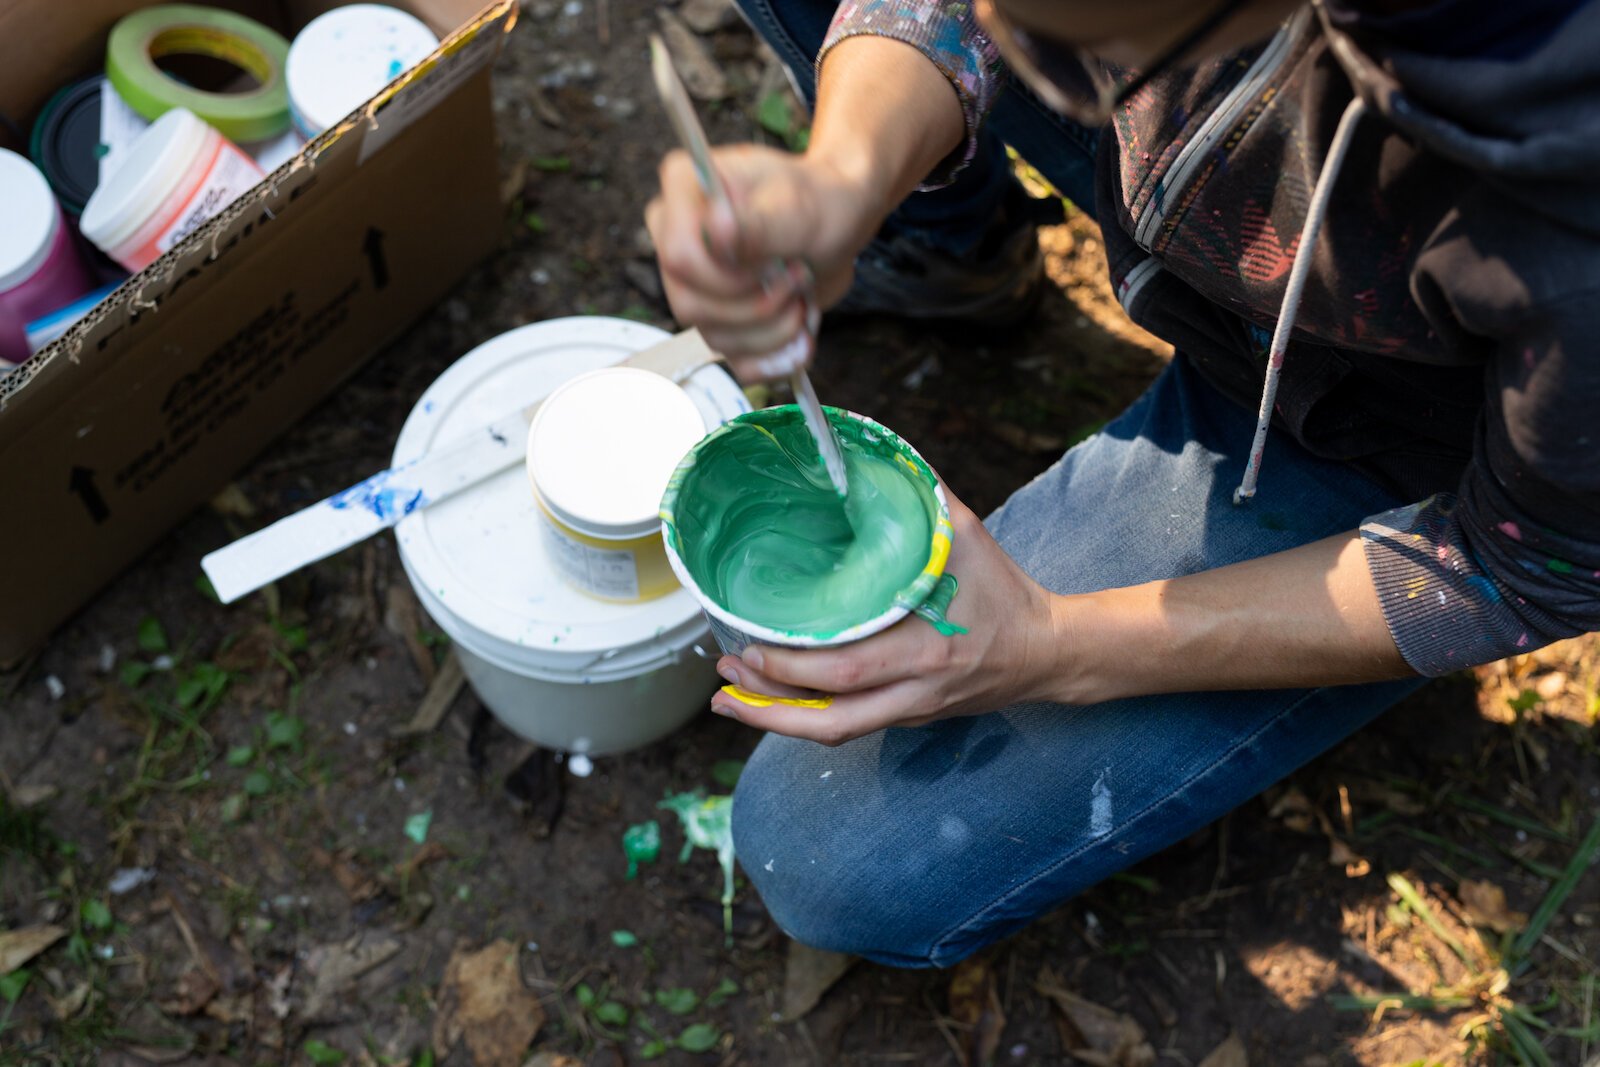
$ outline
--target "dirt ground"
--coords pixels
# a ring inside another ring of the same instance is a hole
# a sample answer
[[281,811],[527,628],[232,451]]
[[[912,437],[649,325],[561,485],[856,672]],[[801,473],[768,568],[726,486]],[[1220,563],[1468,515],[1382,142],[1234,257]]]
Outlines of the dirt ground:
[[[668,134],[646,86],[643,43],[659,16],[644,0],[528,4],[497,69],[507,208],[502,246],[441,304],[65,626],[34,660],[0,679],[0,1064],[542,1064],[664,1063],[1278,1065],[1600,1062],[1600,834],[1600,641],[1578,641],[1437,682],[1274,790],[952,972],[904,972],[821,957],[789,945],[741,879],[725,947],[716,859],[704,850],[677,864],[682,833],[655,803],[671,791],[723,792],[758,737],[710,714],[650,749],[600,760],[587,778],[509,735],[453,684],[448,645],[414,602],[389,539],[365,544],[227,609],[196,586],[202,554],[384,467],[401,422],[424,386],[470,347],[521,323],[582,312],[669,322],[639,223]],[[982,513],[1133,399],[1169,354],[1122,320],[1105,288],[1096,230],[1080,216],[1044,233],[1055,292],[1034,325],[1006,336],[978,337],[887,322],[829,323],[814,380],[828,401],[886,418]],[[774,79],[747,32],[698,0],[683,0],[728,91],[704,112],[715,140],[790,137]],[[625,827],[663,815],[663,858],[628,881],[619,841]],[[454,695],[437,727],[401,733],[429,695]]]

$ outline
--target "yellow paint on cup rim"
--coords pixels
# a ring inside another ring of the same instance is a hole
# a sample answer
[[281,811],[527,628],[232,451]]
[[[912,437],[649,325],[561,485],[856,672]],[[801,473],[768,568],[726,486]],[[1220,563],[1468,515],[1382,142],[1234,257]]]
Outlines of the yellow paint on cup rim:
[[565,581],[591,597],[615,603],[643,603],[680,588],[665,553],[660,532],[659,500],[680,458],[706,434],[705,420],[691,398],[668,378],[638,368],[613,367],[573,377],[545,399],[529,427],[527,469],[542,519],[541,532],[549,558]]

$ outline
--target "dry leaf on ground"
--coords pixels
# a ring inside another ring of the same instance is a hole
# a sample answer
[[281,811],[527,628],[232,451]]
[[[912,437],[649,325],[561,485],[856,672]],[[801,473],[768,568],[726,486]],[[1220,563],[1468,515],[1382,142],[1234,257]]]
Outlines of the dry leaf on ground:
[[1147,1040],[1141,1027],[1131,1016],[1103,1007],[1065,989],[1050,968],[1042,968],[1034,989],[1054,1002],[1072,1031],[1068,1049],[1075,1058],[1094,1067],[1154,1067],[1157,1054]]
[[1460,883],[1458,894],[1469,920],[1476,925],[1483,926],[1501,934],[1524,927],[1527,922],[1527,915],[1509,909],[1503,889],[1493,883],[1468,879]]
[[1542,700],[1553,701],[1560,697],[1565,692],[1569,678],[1564,672],[1556,671],[1539,678],[1535,685],[1535,691]]
[[385,935],[358,935],[343,942],[316,946],[306,956],[305,967],[315,977],[301,1013],[307,1021],[325,1018],[341,994],[353,985],[359,977],[397,954],[403,946],[399,940]]
[[159,1002],[160,1009],[170,1015],[189,1016],[198,1013],[210,1003],[220,990],[220,984],[217,977],[198,965],[192,965],[179,976],[171,995]]
[[680,14],[686,24],[697,33],[705,35],[736,25],[739,20],[739,15],[730,0],[684,0],[679,9]]
[[725,98],[731,91],[729,81],[704,40],[693,32],[674,11],[661,7],[657,12],[661,27],[661,32],[676,69],[690,95],[699,101],[713,101]]
[[459,946],[447,964],[438,997],[439,1011],[435,1017],[432,1038],[435,1055],[443,1059],[463,1037],[476,1067],[519,1067],[528,1047],[543,1024],[546,1016],[538,997],[522,984],[516,944],[501,938],[474,953]]
[[812,948],[797,941],[790,941],[786,957],[782,1014],[785,1021],[792,1021],[803,1017],[812,1010],[831,986],[845,974],[858,959],[854,956]]
[[1382,783],[1368,779],[1357,779],[1350,783],[1350,796],[1359,802],[1379,804],[1398,815],[1418,815],[1428,811],[1428,805],[1418,797]]
[[1354,878],[1363,877],[1371,871],[1370,861],[1356,853],[1346,842],[1330,835],[1329,840],[1330,847],[1328,860],[1331,865],[1343,867],[1347,877]]
[[1243,1042],[1237,1033],[1230,1033],[1230,1035],[1200,1062],[1199,1067],[1249,1067],[1248,1056]]
[[1314,807],[1308,797],[1298,787],[1290,785],[1271,805],[1268,812],[1268,818],[1281,820],[1286,827],[1296,832],[1309,834],[1316,832],[1316,821],[1313,814]]
[[9,974],[49,947],[66,934],[66,928],[53,925],[37,925],[0,932],[0,977]]
[[967,1030],[966,1046],[967,1060],[970,1067],[984,1067],[993,1063],[1005,1022],[1005,1018],[997,992],[995,975],[985,958],[970,957],[957,965],[952,974],[948,995],[950,1015]]

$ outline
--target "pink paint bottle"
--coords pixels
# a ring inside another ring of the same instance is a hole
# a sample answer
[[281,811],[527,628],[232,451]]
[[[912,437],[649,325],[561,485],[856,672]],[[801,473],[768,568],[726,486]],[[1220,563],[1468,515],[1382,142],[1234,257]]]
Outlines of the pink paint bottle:
[[28,358],[29,352],[23,324],[75,301],[96,285],[44,176],[26,157],[0,148],[0,372]]

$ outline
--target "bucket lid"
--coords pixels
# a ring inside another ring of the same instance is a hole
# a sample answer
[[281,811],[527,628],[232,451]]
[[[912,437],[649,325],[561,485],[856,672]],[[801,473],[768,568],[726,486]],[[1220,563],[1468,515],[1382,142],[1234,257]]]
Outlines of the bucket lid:
[[[682,649],[705,633],[706,625],[692,596],[682,589],[638,605],[617,605],[587,597],[562,580],[546,555],[536,503],[523,466],[517,465],[402,520],[396,529],[401,558],[423,602],[451,638],[490,663],[535,676],[595,681],[634,676],[659,664],[664,654]],[[418,458],[437,443],[450,441],[549,395],[558,385],[583,373],[610,366],[670,335],[656,328],[627,320],[576,316],[529,325],[494,338],[463,356],[424,392],[401,430],[392,461],[397,465]],[[699,369],[682,387],[708,429],[750,409],[743,392],[720,365]]]
[[710,430],[685,390],[663,376],[637,368],[615,367],[591,372],[568,381],[548,397],[533,420],[528,439],[527,464],[533,483],[548,508],[562,523],[592,537],[622,540],[645,536],[658,530],[660,501],[678,461]]
[[191,111],[177,107],[160,116],[132,142],[110,175],[100,184],[85,206],[79,223],[83,235],[104,251],[112,252],[137,233],[155,210],[167,202],[184,173],[195,164],[211,128]]
[[35,273],[48,258],[60,220],[59,208],[46,180],[35,165],[24,157],[0,147],[0,293],[20,285]]
[[311,21],[296,36],[288,54],[286,74],[291,110],[307,136],[314,136],[336,124],[398,76],[431,54],[438,45],[438,39],[424,23],[405,11],[379,4],[354,4],[335,8]]

